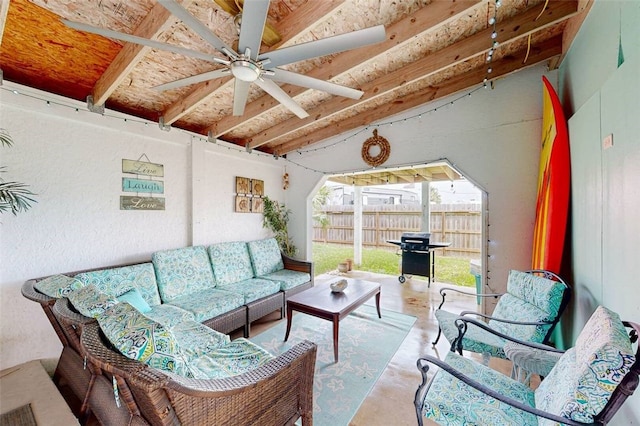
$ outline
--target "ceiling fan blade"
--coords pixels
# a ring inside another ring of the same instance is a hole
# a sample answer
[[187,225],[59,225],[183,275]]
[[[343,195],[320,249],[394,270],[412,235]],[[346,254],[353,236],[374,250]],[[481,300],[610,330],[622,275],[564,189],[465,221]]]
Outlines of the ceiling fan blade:
[[234,51],[231,47],[227,45],[219,38],[205,25],[188,12],[182,5],[174,0],[158,0],[158,2],[175,16],[181,20],[192,30],[218,50],[228,56],[234,53]]
[[92,26],[87,24],[67,20],[63,19],[62,22],[67,26],[74,29],[124,41],[180,54],[211,62],[229,65],[229,61],[211,55],[170,44],[156,41],[115,31]]
[[277,81],[318,90],[323,91],[328,93],[353,99],[360,99],[364,92],[359,90],[315,78],[281,69],[275,69],[273,77],[265,74],[264,77]]
[[230,70],[227,68],[211,71],[181,79],[176,80],[171,82],[156,86],[151,88],[158,91],[163,91],[185,86],[197,83],[222,77],[231,75]]
[[244,113],[244,111],[251,82],[246,82],[237,78],[236,77],[234,87],[233,112],[233,116],[242,116]]
[[383,41],[386,37],[385,27],[381,25],[376,26],[339,35],[296,45],[279,49],[263,54],[258,57],[259,60],[270,59],[264,64],[266,69],[272,69],[276,67],[304,60],[336,53],[343,51],[349,50]]
[[251,59],[256,59],[259,53],[260,46],[270,1],[268,0],[248,0],[245,1],[240,28],[240,34],[238,48],[239,53],[244,53],[248,47],[250,50]]
[[259,79],[254,82],[271,96],[277,100],[284,106],[292,112],[297,116],[302,119],[308,117],[309,115],[301,106],[280,88],[277,84],[270,80],[261,80]]

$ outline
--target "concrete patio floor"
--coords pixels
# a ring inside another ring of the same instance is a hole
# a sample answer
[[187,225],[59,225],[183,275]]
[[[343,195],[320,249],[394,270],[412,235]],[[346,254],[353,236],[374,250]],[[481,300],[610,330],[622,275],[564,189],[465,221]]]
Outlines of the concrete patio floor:
[[[435,312],[441,301],[439,290],[443,287],[452,287],[472,292],[475,288],[460,287],[433,281],[429,289],[427,281],[413,278],[407,280],[404,284],[400,284],[397,276],[384,275],[361,271],[352,271],[344,274],[331,273],[320,275],[315,278],[316,284],[333,280],[341,276],[379,282],[381,286],[381,308],[415,316],[418,319],[401,346],[393,357],[370,393],[363,402],[350,424],[354,426],[389,425],[416,425],[417,421],[413,402],[416,390],[421,381],[421,376],[416,366],[417,359],[423,355],[432,355],[442,359],[450,349],[450,344],[443,336],[435,347],[430,343],[436,338],[438,330]],[[476,298],[457,294],[453,292],[447,295],[447,301],[444,308],[453,312],[477,309]],[[252,324],[252,336],[276,324],[278,317],[275,313]],[[510,363],[492,359],[490,366],[508,374],[511,368]],[[425,424],[436,424],[426,421]]]

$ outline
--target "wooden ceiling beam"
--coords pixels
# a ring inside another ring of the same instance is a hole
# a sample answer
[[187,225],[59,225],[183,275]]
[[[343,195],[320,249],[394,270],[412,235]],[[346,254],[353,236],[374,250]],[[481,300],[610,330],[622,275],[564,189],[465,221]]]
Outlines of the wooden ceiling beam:
[[[490,27],[467,38],[424,57],[394,72],[366,84],[361,88],[365,93],[360,100],[337,97],[332,98],[309,111],[309,117],[304,119],[292,118],[263,131],[247,140],[249,148],[256,148],[294,132],[316,124],[320,121],[327,120],[346,109],[358,106],[394,91],[400,86],[406,85],[478,56],[486,54],[493,29]],[[570,17],[577,13],[577,1],[555,1],[550,3],[544,13],[538,18],[540,6],[532,7],[520,14],[500,23],[497,29],[499,40],[502,46],[526,36],[538,30],[546,28]],[[285,153],[278,150],[280,155]]]
[[[422,91],[416,92],[402,98],[401,102],[376,107],[343,121],[329,125],[321,129],[315,129],[312,133],[288,141],[277,147],[279,154],[283,155],[343,132],[355,129],[434,100],[471,88],[476,85],[480,86],[486,76],[486,67],[482,66],[449,79],[441,86],[430,87]],[[550,59],[562,53],[561,36],[559,35],[532,47],[528,59],[528,65],[523,67],[522,62],[526,54],[526,48],[520,51],[492,63],[493,73],[492,71],[493,80]]]
[[[330,62],[305,74],[308,76],[322,80],[330,80],[350,70],[356,64],[360,65],[373,60],[387,51],[409,41],[418,35],[442,26],[472,8],[482,4],[481,0],[465,0],[456,2],[434,1],[407,17],[386,28],[387,37],[385,41],[370,46],[366,46],[336,55]],[[266,94],[246,105],[244,116],[239,117],[229,116],[223,118],[205,132],[212,131],[218,136],[222,136],[238,127],[247,120],[267,112],[271,109],[278,107],[280,103]],[[281,87],[289,96],[294,97],[311,89],[287,84]],[[321,4],[325,2],[308,2]]]
[[[296,37],[307,30],[321,19],[333,12],[336,8],[342,5],[345,0],[320,1],[318,2],[310,1],[303,5],[287,16],[276,28],[282,37],[281,42],[274,47],[281,46],[292,38]],[[198,107],[202,103],[214,95],[217,90],[229,83],[231,78],[207,81],[197,84],[193,90],[185,97],[169,107],[162,113],[163,119],[165,124],[171,124]],[[245,112],[242,117],[228,116],[241,122],[246,120],[249,113],[250,104],[245,107]],[[203,131],[204,135],[211,131],[214,135],[218,136],[217,123]],[[285,30],[284,25],[291,25],[290,29]]]
[[[138,44],[125,42],[122,49],[116,57],[97,81],[92,91],[93,103],[96,105],[103,105],[120,84],[152,48]],[[158,35],[170,27],[173,21],[171,13],[159,3],[156,3],[151,10],[132,34],[139,37],[151,39],[156,39]],[[185,0],[181,3],[184,7],[188,7],[194,0]]]

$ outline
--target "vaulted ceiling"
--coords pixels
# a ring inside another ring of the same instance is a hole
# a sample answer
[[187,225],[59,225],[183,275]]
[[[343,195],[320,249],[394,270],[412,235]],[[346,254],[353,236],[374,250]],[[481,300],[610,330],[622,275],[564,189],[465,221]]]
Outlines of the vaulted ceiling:
[[[552,0],[271,0],[266,21],[281,40],[270,46],[263,44],[259,51],[264,55],[281,48],[383,24],[387,33],[384,42],[287,65],[281,68],[364,91],[361,99],[352,99],[290,84],[280,85],[310,116],[300,119],[268,94],[252,84],[243,115],[232,115],[234,87],[231,77],[227,76],[165,91],[153,90],[154,86],[220,68],[219,64],[163,50],[126,42],[72,29],[62,23],[61,18],[154,40],[213,55],[216,50],[155,0],[3,0],[0,12],[0,67],[3,79],[84,102],[93,110],[102,106],[148,120],[277,155],[284,155],[330,137],[434,100],[483,85],[524,68],[544,62],[552,69],[558,66],[590,5],[590,1]],[[233,15],[218,4],[237,0],[182,0],[182,5],[227,45],[237,44],[238,34]]]

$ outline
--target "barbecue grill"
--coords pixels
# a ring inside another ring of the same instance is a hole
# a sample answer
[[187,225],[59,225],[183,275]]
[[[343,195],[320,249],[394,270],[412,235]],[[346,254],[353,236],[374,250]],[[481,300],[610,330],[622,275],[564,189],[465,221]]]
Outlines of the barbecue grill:
[[432,266],[430,256],[429,245],[430,233],[422,232],[408,232],[402,234],[400,242],[401,258],[401,274],[398,279],[400,283],[406,282],[405,274],[412,275],[426,276],[430,287],[432,272]]

